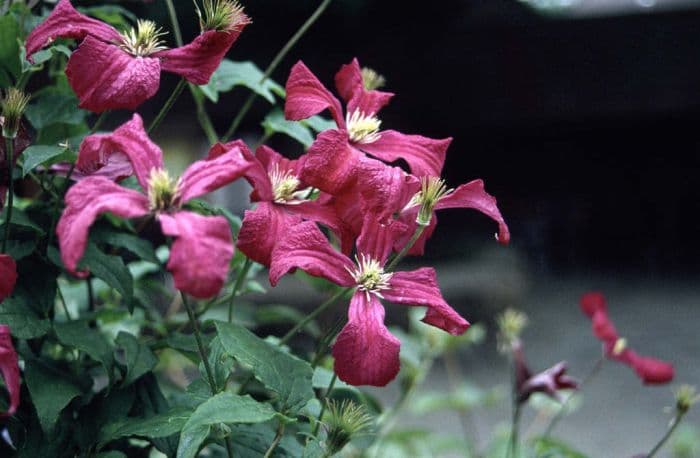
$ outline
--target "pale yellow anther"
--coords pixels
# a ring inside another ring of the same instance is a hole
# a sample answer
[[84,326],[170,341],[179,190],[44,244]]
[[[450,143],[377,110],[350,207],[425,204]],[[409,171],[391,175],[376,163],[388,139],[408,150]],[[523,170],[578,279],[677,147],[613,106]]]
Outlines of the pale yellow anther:
[[148,181],[148,190],[149,206],[152,211],[168,211],[174,206],[178,191],[179,186],[179,182],[172,179],[167,171],[163,169],[152,169]]
[[613,347],[612,352],[615,356],[617,356],[621,354],[627,347],[627,340],[624,338],[618,338]]
[[203,0],[203,12],[196,4],[196,11],[199,17],[201,32],[210,31],[228,32],[230,31],[239,30],[241,26],[249,23],[250,19],[244,13],[243,7],[235,0]]
[[389,282],[394,273],[385,273],[379,261],[363,254],[359,259],[356,256],[357,268],[353,269],[346,268],[355,281],[359,290],[365,292],[369,301],[369,294],[373,293],[382,299],[381,291],[390,288]]
[[121,49],[134,56],[139,57],[144,57],[163,50],[167,49],[161,37],[167,34],[152,21],[139,19],[136,26],[122,33],[122,43],[119,45]]
[[364,66],[361,70],[361,76],[363,85],[366,90],[375,90],[380,88],[384,86],[386,82],[385,78],[374,70]]
[[349,135],[350,140],[356,143],[367,144],[377,141],[380,137],[379,128],[380,130],[381,121],[374,116],[366,115],[358,109],[357,109],[346,117],[347,130]]
[[269,174],[272,185],[274,200],[277,202],[283,203],[295,199],[297,190],[300,184],[300,181],[292,172],[284,170],[280,170],[276,163]]
[[444,180],[438,177],[421,177],[421,190],[414,195],[407,206],[409,208],[415,206],[421,206],[416,219],[417,223],[425,226],[429,225],[432,218],[432,214],[435,206],[440,199],[450,194],[453,190],[446,187]]

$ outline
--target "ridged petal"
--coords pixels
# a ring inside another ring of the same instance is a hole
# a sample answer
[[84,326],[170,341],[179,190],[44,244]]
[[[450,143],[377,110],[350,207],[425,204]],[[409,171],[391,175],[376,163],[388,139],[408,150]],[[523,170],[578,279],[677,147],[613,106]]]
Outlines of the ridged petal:
[[483,181],[478,179],[459,186],[450,194],[441,198],[435,206],[435,210],[450,208],[469,208],[477,210],[493,219],[498,225],[498,230],[497,239],[500,243],[507,244],[510,239],[510,232],[498,208],[496,199],[485,191]]
[[105,42],[121,42],[121,35],[114,28],[103,22],[84,15],[75,10],[69,0],[60,0],[46,20],[33,29],[27,38],[26,43],[27,56],[31,59],[32,54],[49,45],[57,38],[63,38],[82,39],[89,35]]
[[603,294],[599,292],[590,292],[583,294],[580,300],[580,306],[582,311],[591,319],[595,313],[599,311],[607,312],[607,305],[606,300]]
[[11,256],[4,254],[0,254],[0,302],[1,302],[12,293],[17,279],[16,264],[14,260]]
[[65,71],[70,84],[80,101],[80,107],[96,113],[114,109],[134,109],[157,92],[160,81],[160,63],[158,59],[150,57],[134,57],[114,45],[106,43],[88,35],[70,57]]
[[229,265],[234,253],[234,249],[230,226],[225,217],[221,216],[204,216],[185,211],[180,211],[172,214],[160,213],[158,217],[164,234],[176,238],[172,244],[167,268],[172,274],[176,288],[197,298],[209,298],[219,293],[227,278]]
[[346,268],[355,268],[354,263],[345,256],[334,249],[315,223],[310,221],[300,223],[288,229],[285,235],[276,245],[272,253],[271,262],[269,273],[270,282],[274,287],[283,275],[298,268],[313,276],[321,277],[341,286],[350,286],[355,283]]
[[399,221],[390,221],[382,222],[374,215],[370,214],[366,214],[363,223],[362,230],[356,242],[357,250],[358,254],[368,256],[378,261],[382,266],[386,262],[387,258],[391,252],[396,240],[404,234],[407,228],[404,224]]
[[307,151],[306,160],[300,174],[301,179],[307,184],[330,194],[335,195],[352,185],[356,180],[359,169],[359,159],[362,154],[348,144],[347,132],[341,130],[329,129],[319,134],[314,142]]
[[374,90],[366,90],[363,84],[360,65],[356,58],[348,64],[343,65],[335,76],[335,81],[338,92],[347,104],[347,112],[351,113],[358,110],[366,115],[370,116],[374,115],[389,102],[394,95],[393,93]]
[[249,151],[243,152],[244,157],[250,162],[250,166],[245,173],[244,177],[253,188],[250,198],[252,202],[267,201],[269,202],[274,200],[274,192],[272,188],[272,183],[265,164],[261,161],[261,152],[271,148],[264,145],[257,149],[255,156]]
[[332,350],[333,357],[335,358],[334,369],[340,380],[352,385],[361,385],[384,386],[396,377],[400,368],[399,354],[400,348],[400,341],[390,333],[384,324],[384,308],[377,297],[371,293],[368,298],[364,292],[356,291],[351,300],[348,312],[348,322],[338,336]]
[[330,93],[321,83],[311,71],[304,65],[301,60],[293,66],[286,84],[285,118],[292,120],[298,120],[305,119],[321,112],[326,109],[329,109],[333,118],[339,128],[344,129],[345,123],[341,106],[337,98]]
[[227,32],[221,31],[207,31],[200,34],[190,43],[181,47],[165,50],[152,55],[161,59],[161,65],[163,70],[181,75],[189,81],[199,85],[208,83],[211,76],[218,67],[225,55],[233,44],[238,38],[243,29],[250,21],[246,17],[236,29]]
[[440,176],[447,150],[453,138],[433,139],[418,135],[407,135],[393,130],[379,131],[379,139],[371,143],[364,143],[357,146],[368,153],[386,162],[393,162],[399,159],[403,159],[408,163],[411,173],[417,177],[428,176]]
[[385,299],[390,302],[409,305],[427,306],[427,311],[422,321],[446,331],[453,335],[459,335],[465,332],[469,326],[468,322],[446,303],[441,294],[434,269],[430,268],[422,268],[407,272],[395,272],[390,281],[390,288],[381,292]]
[[254,210],[246,210],[240,231],[238,235],[237,246],[246,256],[254,261],[269,267],[271,262],[272,252],[278,240],[282,239],[290,227],[302,222],[302,218],[286,211],[283,206],[268,202],[260,202]]
[[124,188],[103,177],[89,177],[72,186],[65,197],[66,207],[58,223],[56,228],[62,260],[67,270],[75,275],[84,275],[76,271],[77,265],[83,254],[87,244],[89,228],[97,217],[103,213],[109,212],[124,218],[133,218],[149,214],[148,200],[145,195],[130,189]]
[[6,388],[9,394],[10,402],[8,409],[3,415],[13,415],[16,411],[20,402],[20,373],[18,363],[18,356],[12,342],[10,327],[6,325],[0,325],[0,371],[2,374]]
[[362,171],[358,176],[358,188],[362,196],[365,207],[365,211],[376,215],[382,220],[392,218],[394,214],[400,213],[413,196],[420,190],[420,183],[417,178],[404,172],[401,168],[389,166],[372,158],[365,157],[361,159]]

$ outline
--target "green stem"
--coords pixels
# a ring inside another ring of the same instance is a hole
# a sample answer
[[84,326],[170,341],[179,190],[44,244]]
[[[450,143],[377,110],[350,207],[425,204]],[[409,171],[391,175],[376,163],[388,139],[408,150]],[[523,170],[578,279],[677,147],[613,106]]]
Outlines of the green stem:
[[177,46],[179,47],[183,46],[183,41],[175,8],[172,0],[165,0],[173,31],[173,32]]
[[209,143],[214,145],[218,140],[218,135],[206,110],[203,98],[198,94],[196,92],[195,84],[189,83],[188,86],[196,105],[197,111],[197,118],[201,127],[205,134]]
[[14,143],[12,138],[5,137],[5,143],[7,167],[8,179],[8,197],[6,205],[7,209],[5,224],[5,232],[2,244],[2,252],[5,253],[10,235],[11,227],[11,220],[13,207],[14,189],[13,168],[14,170]]
[[422,234],[426,227],[422,225],[418,225],[413,235],[406,245],[402,249],[390,262],[386,267],[385,270],[387,272],[391,271],[398,263],[408,252],[413,246],[418,239]]
[[336,302],[339,299],[351,289],[347,288],[342,288],[303,319],[296,324],[290,331],[285,334],[279,342],[279,345],[282,345],[289,341],[297,332],[305,327],[308,323],[314,319],[321,313]]
[[94,297],[93,287],[90,276],[85,279],[87,287],[87,289],[88,309],[90,312],[94,312],[95,308]]
[[57,287],[57,292],[60,300],[62,304],[64,311],[65,314],[68,320],[69,321],[73,321],[63,294],[61,290],[60,286]]
[[193,310],[186,297],[185,293],[181,292],[182,300],[193,328],[195,338],[198,348],[208,379],[212,395],[217,394],[217,389],[213,372],[209,363],[202,339],[198,322]]
[[[265,82],[286,55],[298,41],[315,22],[330,4],[331,0],[323,0],[317,8],[276,55],[266,69],[260,81],[260,85]],[[227,131],[222,138],[222,141],[227,141],[237,130],[242,120],[250,109],[257,96],[253,91],[249,96]]]
[[652,458],[663,446],[671,436],[681,421],[687,411],[677,410],[671,424],[664,435],[659,441],[646,456],[646,458]]
[[267,458],[271,457],[274,451],[283,437],[284,430],[286,425],[280,420],[276,434],[274,439],[270,446],[266,452],[263,458]]
[[337,374],[334,373],[333,376],[325,393],[323,401],[321,404],[322,406],[316,422],[313,428],[312,433],[313,436],[316,436],[318,432],[322,418],[325,412],[327,405],[327,400],[331,393],[333,389],[337,379]]
[[231,293],[231,299],[229,303],[228,312],[228,322],[231,323],[233,318],[233,310],[237,293],[242,285],[247,275],[249,270],[252,265],[252,261],[247,257],[237,277]]
[[147,133],[151,134],[159,125],[165,117],[172,107],[186,85],[186,81],[183,77],[178,83],[176,87],[171,94],[155,118],[147,129]]
[[109,110],[108,110],[101,113],[91,128],[89,132],[89,134],[95,133],[104,121],[108,116],[110,112]]
[[517,393],[513,396],[515,397],[512,417],[511,422],[511,432],[508,451],[507,458],[517,458],[518,456],[517,452],[518,444],[518,438],[519,422],[521,410],[521,403],[517,399]]

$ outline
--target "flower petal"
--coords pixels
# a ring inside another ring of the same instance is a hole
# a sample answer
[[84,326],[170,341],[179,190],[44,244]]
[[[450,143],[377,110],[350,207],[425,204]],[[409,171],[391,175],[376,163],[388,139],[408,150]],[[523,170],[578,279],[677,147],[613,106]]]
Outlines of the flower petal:
[[384,308],[377,297],[372,294],[368,295],[357,290],[351,300],[348,312],[348,322],[338,336],[332,350],[333,357],[335,358],[334,369],[340,380],[352,385],[363,385],[384,386],[396,377],[400,368],[399,354],[400,348],[400,341],[390,333],[384,324]]
[[377,260],[382,266],[385,263],[397,239],[401,237],[406,231],[408,227],[399,221],[387,221],[383,223],[375,216],[371,214],[367,214],[364,219],[362,230],[356,242],[357,250],[358,254],[369,256],[373,259]]
[[29,59],[37,51],[49,45],[57,38],[63,38],[82,39],[89,35],[105,42],[120,42],[122,38],[116,29],[103,22],[84,15],[75,10],[69,0],[61,0],[56,6],[46,20],[33,29],[26,41],[26,52]]
[[497,240],[501,243],[506,244],[510,241],[510,232],[498,208],[496,199],[485,191],[483,181],[478,179],[459,186],[451,193],[441,198],[435,206],[435,210],[450,208],[471,208],[477,210],[490,217],[497,222],[499,227],[497,236]]
[[302,218],[288,213],[282,206],[269,202],[260,202],[254,210],[246,210],[238,236],[237,246],[246,256],[254,261],[269,267],[271,262],[272,252],[278,240],[282,239],[289,228],[302,222]]
[[[414,207],[415,211],[411,209],[401,214],[399,218],[400,221],[407,225],[408,229],[402,238],[399,238],[396,243],[394,250],[398,252],[409,242],[415,231],[418,226],[416,222],[417,211],[418,207]],[[423,256],[425,249],[425,245],[436,229],[438,221],[437,216],[434,212],[430,222],[419,237],[414,243],[412,247],[408,250],[407,255],[416,256]]]
[[211,154],[204,160],[196,161],[185,170],[180,179],[179,193],[179,202],[184,203],[192,199],[220,188],[244,175],[244,174],[252,164],[243,157],[241,144],[237,142],[232,142],[222,145],[225,152],[221,153],[219,147],[215,154]]
[[12,293],[17,279],[16,264],[14,260],[11,256],[4,254],[0,254],[0,302],[1,302]]
[[16,411],[20,402],[20,373],[18,363],[18,356],[12,343],[10,328],[6,325],[0,325],[0,371],[4,379],[5,385],[10,397],[10,403],[8,411],[2,415],[13,415]]
[[163,70],[181,75],[192,83],[200,85],[208,83],[213,72],[217,69],[226,53],[237,39],[245,26],[251,22],[246,16],[238,27],[228,32],[220,31],[207,31],[200,34],[190,43],[181,47],[165,50],[152,55],[161,59],[161,65]]
[[365,89],[362,78],[361,69],[356,58],[351,63],[343,65],[335,76],[335,81],[338,92],[347,104],[347,112],[351,113],[357,110],[368,116],[372,116],[387,104],[394,95],[393,93]]
[[460,335],[468,329],[469,323],[445,302],[439,289],[434,268],[421,268],[416,270],[407,272],[395,272],[390,279],[390,288],[382,291],[384,298],[390,302],[408,305],[428,306],[428,308],[422,321],[426,323],[444,330],[453,335]]
[[[70,179],[77,182],[82,180],[90,176],[100,176],[118,182],[130,176],[134,175],[133,168],[131,162],[126,155],[119,153],[115,153],[108,156],[103,164],[91,172],[81,170],[76,166],[71,174]],[[72,166],[70,163],[59,163],[51,166],[50,170],[60,176],[66,177]]]
[[270,282],[274,287],[283,275],[298,268],[313,276],[321,277],[341,286],[350,286],[355,283],[348,270],[354,268],[354,263],[344,255],[336,251],[314,223],[309,221],[301,223],[287,229],[285,236],[277,242],[272,254],[269,272]]
[[628,363],[635,371],[644,384],[664,384],[670,382],[674,377],[674,369],[673,365],[667,362],[650,357],[641,356],[629,349],[627,357]]
[[348,144],[347,132],[340,130],[330,129],[319,134],[314,142],[307,151],[306,158],[299,177],[307,184],[330,194],[335,195],[352,185],[357,177],[361,153]]
[[264,145],[256,150],[255,156],[249,150],[243,152],[244,157],[248,160],[251,165],[245,173],[244,177],[253,188],[250,196],[251,202],[267,201],[269,202],[274,200],[274,192],[272,188],[272,183],[265,164],[261,161],[261,152],[264,149],[272,149]]
[[176,238],[172,244],[167,268],[173,275],[175,287],[179,290],[201,299],[214,296],[221,290],[227,278],[229,265],[234,253],[233,241],[229,224],[224,216],[204,216],[185,211],[180,211],[173,214],[162,213],[158,215],[162,230],[164,234]]
[[100,213],[110,212],[124,218],[130,218],[142,216],[149,213],[148,200],[144,194],[122,187],[103,177],[88,177],[70,188],[65,198],[66,207],[58,223],[56,228],[62,260],[67,270],[76,275],[84,275],[76,271],[77,265],[83,254],[87,243],[89,228]]
[[293,66],[286,84],[285,118],[292,120],[298,120],[305,119],[321,112],[326,109],[330,109],[331,114],[339,128],[345,129],[345,124],[340,103],[337,98],[330,93],[321,83],[311,71],[306,67],[301,60]]
[[558,391],[564,389],[574,389],[578,388],[578,382],[566,374],[567,368],[567,363],[563,361],[535,375],[530,377],[518,386],[519,402],[525,402],[533,392],[541,392],[556,400],[560,399]]
[[376,215],[382,220],[392,218],[394,214],[400,213],[420,188],[420,183],[417,178],[404,172],[400,167],[393,167],[371,158],[366,157],[361,159],[362,172],[358,177],[358,188],[361,192],[365,207],[365,211]]
[[606,351],[610,352],[619,338],[619,336],[614,325],[608,316],[606,310],[599,310],[592,315],[592,329],[595,336],[604,343],[606,347]]
[[393,162],[399,159],[404,159],[408,164],[412,174],[418,177],[427,176],[440,176],[447,150],[453,138],[433,139],[417,135],[407,135],[393,130],[379,131],[379,139],[371,143],[365,143],[357,146],[368,153],[386,162]]
[[607,312],[607,305],[606,300],[603,294],[599,292],[590,292],[583,294],[580,300],[580,306],[582,311],[591,319],[595,313],[599,311]]
[[88,35],[70,57],[65,71],[70,84],[80,100],[79,107],[98,113],[114,109],[134,109],[157,92],[160,80],[160,63],[158,59],[147,57],[135,58],[114,45],[106,43]]

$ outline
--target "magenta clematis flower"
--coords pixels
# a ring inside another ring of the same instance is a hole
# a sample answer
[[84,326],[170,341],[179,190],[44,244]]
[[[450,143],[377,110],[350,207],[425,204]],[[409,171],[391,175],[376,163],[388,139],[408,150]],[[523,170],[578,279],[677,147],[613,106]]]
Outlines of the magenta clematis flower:
[[605,353],[608,358],[621,362],[633,368],[639,378],[646,384],[664,384],[670,382],[674,376],[673,364],[650,357],[642,356],[627,347],[625,338],[620,338],[614,325],[607,315],[607,304],[604,296],[598,292],[588,292],[581,297],[580,306],[582,310],[592,321],[593,334],[603,343]]
[[417,176],[435,176],[440,174],[451,139],[432,139],[418,135],[408,135],[392,130],[380,131],[380,122],[376,114],[389,101],[393,94],[370,89],[374,86],[364,78],[358,63],[355,58],[350,64],[344,65],[336,75],[336,86],[340,95],[347,102],[347,111],[344,117],[339,100],[329,92],[301,61],[294,65],[286,85],[287,97],[285,105],[285,117],[295,120],[305,119],[328,108],[338,127],[320,133],[308,151],[306,164],[301,174],[304,181],[320,190],[337,195],[352,185],[363,169],[360,159],[366,153],[387,162],[403,159],[407,162],[412,173]]
[[66,68],[68,81],[80,100],[80,107],[95,112],[113,109],[134,109],[158,91],[161,70],[178,74],[195,84],[206,84],[226,53],[250,20],[235,3],[229,3],[231,14],[227,17],[228,22],[213,30],[205,30],[190,43],[178,48],[166,49],[160,39],[164,35],[151,21],[139,21],[135,29],[121,33],[108,24],[84,15],[75,10],[69,0],[61,0],[46,20],[34,29],[27,38],[26,45],[28,58],[41,49],[49,45],[57,38],[69,38],[82,41],[77,50],[73,51]]
[[210,150],[207,158],[193,163],[178,180],[173,180],[163,168],[162,150],[148,138],[139,115],[135,114],[132,119],[112,134],[112,142],[103,138],[105,144],[118,144],[122,150],[118,152],[129,158],[137,179],[145,193],[125,188],[102,176],[91,176],[80,181],[71,188],[66,196],[66,207],[57,225],[57,233],[63,262],[67,270],[77,275],[87,274],[77,271],[77,265],[86,247],[89,228],[98,215],[107,212],[126,218],[133,218],[153,214],[159,221],[164,234],[175,238],[167,267],[173,275],[176,288],[201,299],[217,294],[226,280],[229,264],[234,252],[230,226],[223,216],[204,216],[181,209],[190,200],[219,188],[242,176],[250,166],[241,153],[247,147],[240,141],[214,145]]
[[455,335],[464,333],[470,324],[447,304],[440,293],[434,268],[422,268],[407,272],[385,272],[384,267],[398,233],[406,229],[398,222],[387,225],[380,224],[373,217],[367,217],[356,244],[357,254],[354,261],[335,250],[313,222],[304,222],[288,229],[286,236],[280,240],[273,251],[269,275],[271,284],[275,285],[284,274],[299,268],[311,275],[322,277],[338,285],[355,289],[348,312],[348,322],[338,336],[332,351],[335,361],[334,369],[340,379],[352,385],[365,385],[384,386],[396,376],[399,370],[399,355],[400,341],[389,332],[384,324],[384,308],[380,300],[401,304],[428,307],[423,321]]
[[251,194],[251,200],[258,203],[254,210],[246,210],[237,241],[237,247],[251,259],[266,266],[270,265],[272,251],[277,241],[282,238],[288,229],[304,220],[316,221],[332,229],[339,237],[350,240],[345,234],[344,226],[327,198],[312,200],[307,199],[312,190],[303,184],[299,177],[299,172],[305,159],[304,155],[298,160],[288,160],[267,146],[262,146],[256,150],[256,157],[247,151],[243,152],[252,165],[244,175],[254,188]]
[[522,342],[517,342],[514,346],[513,351],[516,379],[516,388],[518,396],[518,403],[525,403],[533,393],[540,392],[545,394],[556,400],[560,400],[559,390],[566,389],[578,389],[578,383],[572,378],[566,375],[567,366],[566,362],[562,361],[547,369],[539,373],[533,375],[527,365],[525,359]]

